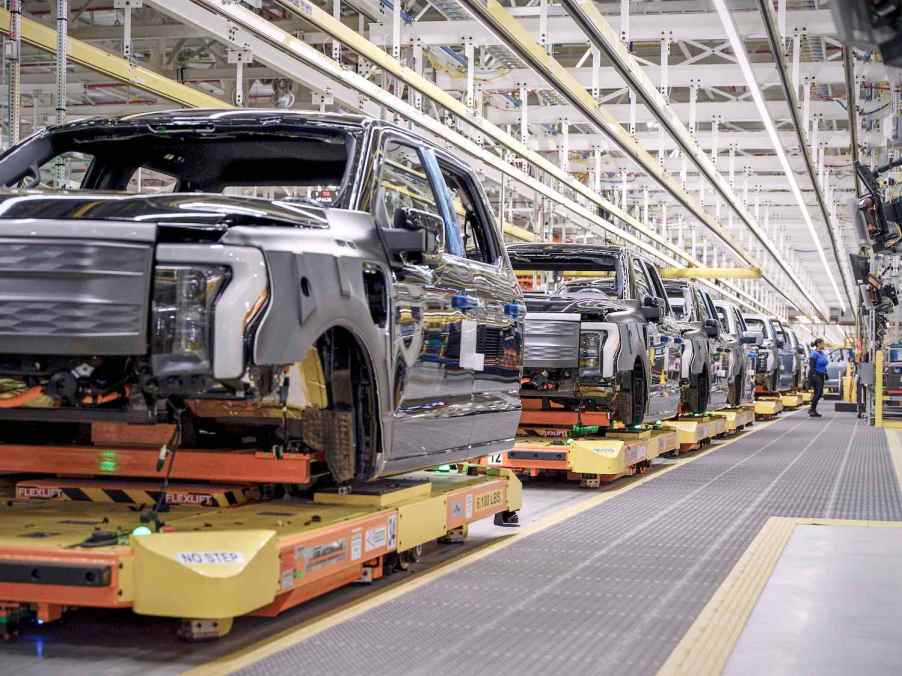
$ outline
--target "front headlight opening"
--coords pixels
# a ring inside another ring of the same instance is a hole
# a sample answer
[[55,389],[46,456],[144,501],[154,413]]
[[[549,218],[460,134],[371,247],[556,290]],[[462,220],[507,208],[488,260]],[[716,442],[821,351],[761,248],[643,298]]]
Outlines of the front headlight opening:
[[185,265],[159,265],[155,268],[151,323],[151,352],[156,362],[164,358],[170,367],[178,365],[178,370],[205,371],[211,370],[214,310],[215,301],[228,279],[228,268],[220,266]]
[[602,334],[597,332],[581,332],[579,342],[579,365],[580,371],[600,371],[601,365],[601,351],[603,343]]

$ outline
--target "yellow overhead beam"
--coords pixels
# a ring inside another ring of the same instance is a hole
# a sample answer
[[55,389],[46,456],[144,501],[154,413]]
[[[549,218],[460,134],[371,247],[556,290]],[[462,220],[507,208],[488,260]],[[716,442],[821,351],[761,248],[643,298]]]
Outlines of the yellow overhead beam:
[[502,224],[502,229],[505,234],[522,241],[533,242],[538,240],[538,236],[534,233],[522,227],[504,221]]
[[[136,88],[161,97],[185,107],[200,108],[232,108],[235,107],[219,99],[130,62],[123,58],[92,46],[82,41],[69,37],[67,55],[69,63],[78,65],[107,76],[117,81],[130,84]],[[23,42],[49,53],[55,53],[56,49],[57,34],[55,30],[31,19],[21,17],[21,33]],[[8,36],[10,29],[10,11],[0,8],[0,35]]]
[[730,268],[692,267],[681,268],[666,267],[661,270],[662,277],[669,279],[758,279],[762,277],[762,272],[758,267]]

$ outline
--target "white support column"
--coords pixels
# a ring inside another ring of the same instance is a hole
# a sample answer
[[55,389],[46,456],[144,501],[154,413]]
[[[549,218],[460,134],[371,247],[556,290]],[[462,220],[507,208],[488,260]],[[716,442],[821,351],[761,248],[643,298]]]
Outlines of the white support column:
[[680,172],[679,177],[680,183],[683,189],[686,190],[687,184],[687,170],[688,170],[686,153],[684,151],[680,151],[680,157],[681,161],[680,166]]
[[[61,124],[65,123],[67,102],[67,67],[69,8],[69,0],[57,0],[57,14],[56,19],[57,37],[55,61],[56,81],[56,123]],[[55,165],[55,171],[56,187],[61,188],[66,187],[66,165],[64,160],[58,159]]]
[[[414,69],[418,76],[423,76],[423,48],[421,39],[418,37],[413,39],[413,47]],[[418,111],[422,112],[422,93],[418,90],[412,87],[413,95],[413,104]]]
[[744,174],[743,193],[742,197],[743,201],[743,205],[746,206],[749,204],[749,195],[750,181],[752,174],[752,170],[750,165],[746,165],[744,169]]
[[649,215],[649,198],[648,187],[644,185],[643,190],[642,215],[642,222],[646,224],[648,223]]
[[672,33],[667,30],[662,30],[660,40],[660,92],[665,102],[669,103],[669,60],[671,40]]
[[562,170],[569,173],[570,168],[569,155],[569,119],[565,117],[560,120],[561,143],[560,154],[560,166]]
[[548,21],[548,0],[539,0],[539,42],[544,48],[547,54],[552,54],[552,44],[550,39]]
[[142,8],[143,0],[114,0],[113,8],[123,10],[123,43],[122,50],[124,58],[131,62],[133,58],[132,23],[132,9]]
[[628,194],[629,190],[628,181],[627,171],[624,167],[621,171],[622,188],[621,186],[622,193],[621,196],[621,207],[625,212],[628,208]]
[[782,40],[781,48],[785,49],[786,33],[786,20],[787,0],[777,0],[778,29]]
[[[470,114],[474,114],[475,104],[475,48],[471,36],[464,37],[464,53],[466,61],[466,85],[465,104]],[[395,0],[395,4],[399,4],[399,0]]]
[[793,32],[792,43],[792,59],[791,80],[794,91],[798,94],[800,82],[800,60],[801,38],[801,32],[799,28],[795,28]]
[[629,134],[635,139],[637,138],[636,131],[636,118],[637,114],[636,105],[636,95],[634,90],[630,88],[629,91]]
[[806,75],[803,81],[802,116],[802,124],[804,136],[803,137],[806,141],[810,140],[810,129],[811,125],[810,116],[811,106],[810,108],[811,98],[811,79]]
[[401,0],[393,0],[392,11],[392,55],[395,60],[400,61],[401,55]]
[[592,94],[593,100],[597,103],[600,101],[601,95],[600,83],[601,53],[599,49],[593,46],[591,49],[592,61]]
[[[754,207],[754,211],[753,211],[755,220],[758,221],[760,217],[760,200],[761,190],[762,186],[759,184],[755,186]],[[769,230],[765,226],[765,232],[770,239]]]
[[620,38],[628,47],[630,42],[630,0],[621,0],[620,5]]
[[735,163],[736,143],[730,143],[728,147],[729,151],[728,180],[731,190],[735,191]]
[[593,146],[594,174],[594,184],[593,188],[597,194],[601,192],[601,160],[602,156],[601,147],[598,143]]
[[810,151],[812,155],[812,160],[817,162],[817,155],[819,144],[819,115],[814,115],[811,120],[812,128],[812,132],[810,138]]
[[[8,126],[10,138],[10,145],[17,144],[20,138],[21,104],[21,19],[22,13],[21,0],[11,0],[9,5],[10,11],[9,50],[9,77],[8,81],[9,113]],[[33,106],[35,100],[32,96]]]
[[711,159],[715,169],[718,167],[719,151],[719,128],[721,115],[715,113],[712,117],[712,138]]
[[689,118],[688,125],[689,131],[693,138],[697,141],[696,137],[697,125],[697,97],[699,85],[699,80],[695,78],[690,78],[689,97]]
[[[340,62],[341,58],[341,42],[333,39],[331,47],[331,54],[333,60]],[[332,15],[337,21],[341,21],[341,0],[333,0],[332,5]]]
[[520,137],[521,143],[528,146],[529,141],[528,118],[528,94],[527,83],[524,82],[519,85],[520,113]]
[[236,66],[235,89],[233,98],[234,104],[238,107],[244,107],[244,65],[252,63],[253,58],[250,50],[230,47],[227,53],[227,62]]

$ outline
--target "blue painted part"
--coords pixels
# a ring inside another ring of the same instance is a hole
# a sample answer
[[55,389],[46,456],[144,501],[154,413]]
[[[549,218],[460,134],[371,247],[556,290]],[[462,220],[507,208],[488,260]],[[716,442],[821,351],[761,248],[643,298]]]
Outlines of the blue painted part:
[[454,295],[451,299],[451,304],[453,308],[460,309],[471,309],[478,306],[478,299],[474,297],[466,295]]

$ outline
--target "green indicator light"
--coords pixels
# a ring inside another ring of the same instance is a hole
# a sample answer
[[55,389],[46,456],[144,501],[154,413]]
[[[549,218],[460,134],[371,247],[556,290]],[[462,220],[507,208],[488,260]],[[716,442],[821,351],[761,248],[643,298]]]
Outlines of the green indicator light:
[[152,534],[151,529],[146,526],[142,525],[137,527],[133,530],[131,534],[135,536],[143,536]]
[[99,471],[107,473],[111,473],[116,471],[118,467],[117,453],[112,450],[105,450],[100,453]]

